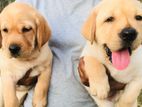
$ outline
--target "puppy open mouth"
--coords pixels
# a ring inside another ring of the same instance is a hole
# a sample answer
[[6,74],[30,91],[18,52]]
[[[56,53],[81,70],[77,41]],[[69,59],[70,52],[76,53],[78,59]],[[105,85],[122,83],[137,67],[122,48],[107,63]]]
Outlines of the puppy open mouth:
[[105,48],[106,53],[109,58],[109,59],[111,62],[113,66],[114,67],[118,70],[123,70],[127,68],[130,62],[130,57],[132,52],[130,47],[126,48],[123,48],[117,51],[111,51],[106,45],[104,46]]

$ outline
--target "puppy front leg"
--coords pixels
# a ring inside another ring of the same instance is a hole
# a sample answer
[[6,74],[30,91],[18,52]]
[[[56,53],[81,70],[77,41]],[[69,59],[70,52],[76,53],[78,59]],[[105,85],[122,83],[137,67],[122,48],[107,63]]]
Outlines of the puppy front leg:
[[100,99],[103,99],[107,97],[108,95],[108,93],[110,89],[108,81],[108,77],[107,76],[105,67],[96,59],[93,57],[89,56],[85,56],[84,58],[85,66],[86,73],[89,79],[90,89],[91,94],[94,95],[98,95],[96,96]]
[[19,107],[19,102],[16,95],[16,81],[14,81],[13,77],[5,75],[2,75],[2,79],[3,89],[4,105],[4,107]]
[[137,102],[137,98],[140,93],[142,86],[142,79],[140,82],[140,79],[136,79],[138,80],[135,80],[130,83],[126,86],[124,91],[119,100],[116,104],[115,107],[137,107],[136,102]]
[[38,78],[38,81],[35,87],[33,99],[33,107],[46,107],[47,103],[47,95],[50,81],[51,73],[51,64],[50,66],[49,64],[48,69],[45,70],[47,71],[41,71],[41,73]]

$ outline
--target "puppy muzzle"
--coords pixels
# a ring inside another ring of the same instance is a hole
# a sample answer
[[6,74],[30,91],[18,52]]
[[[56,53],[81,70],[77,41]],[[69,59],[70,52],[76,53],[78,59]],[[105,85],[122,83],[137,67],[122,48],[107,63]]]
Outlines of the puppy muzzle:
[[15,57],[19,56],[21,48],[20,46],[16,44],[13,44],[9,46],[9,50],[12,56]]
[[[134,41],[136,40],[137,36],[138,33],[137,33],[136,29],[135,29],[131,27],[127,27],[127,28],[122,29],[120,33],[119,32],[119,36],[121,40],[121,47],[115,51],[119,51],[128,50],[128,51],[131,56],[132,52],[132,48],[134,46],[132,46]],[[106,45],[108,44],[104,44],[104,48],[108,57],[109,57],[109,59],[112,63],[112,50]]]
[[136,29],[130,27],[126,28],[122,29],[122,30],[119,34],[120,37],[122,41],[122,45],[124,49],[125,48],[131,47],[132,44],[137,37],[137,33]]

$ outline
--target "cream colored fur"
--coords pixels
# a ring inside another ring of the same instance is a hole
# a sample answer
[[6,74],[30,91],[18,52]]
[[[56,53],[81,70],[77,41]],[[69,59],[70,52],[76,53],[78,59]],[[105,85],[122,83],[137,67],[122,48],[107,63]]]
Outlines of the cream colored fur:
[[[22,97],[27,93],[30,87],[20,86],[16,86],[17,87],[13,90],[10,89],[15,87],[9,86],[10,82],[12,84],[13,82],[15,86],[16,85],[16,82],[24,76],[27,71],[31,68],[33,69],[31,74],[30,77],[38,75],[42,76],[41,74],[43,73],[48,81],[43,81],[46,82],[40,85],[48,84],[46,85],[49,86],[49,82],[51,74],[51,68],[52,58],[52,54],[48,46],[48,43],[46,43],[41,49],[40,55],[34,60],[30,61],[21,61],[14,58],[7,58],[7,56],[5,56],[5,52],[4,54],[1,48],[0,53],[0,59],[1,76],[2,80],[1,80],[0,84],[2,83],[4,84],[0,85],[1,86],[0,90],[1,89],[0,93],[4,93],[2,92],[8,93],[8,97],[6,103],[10,101],[7,101],[11,99],[16,96],[10,96],[10,93],[14,93],[14,91],[18,93],[17,94],[18,100],[21,101]],[[32,103],[36,103],[39,105],[35,105],[35,107],[39,107],[39,106],[43,107],[44,105],[40,97],[37,93],[34,93],[34,100],[38,100],[37,101]],[[39,92],[41,94],[43,90],[39,90],[37,89]],[[43,100],[46,105],[46,97]],[[45,91],[44,93],[42,93],[46,96],[46,93]],[[15,106],[9,105],[9,107],[13,107]],[[1,94],[1,99],[2,98],[3,94]],[[3,102],[0,102],[0,104],[3,104]],[[35,92],[36,92],[36,86],[35,88]],[[6,87],[5,84],[8,84]],[[17,101],[15,102],[17,103],[19,102]],[[4,107],[2,106],[0,106],[0,107]],[[5,90],[2,89],[4,88]],[[35,95],[37,94],[38,96]],[[15,107],[17,106],[16,104]],[[42,79],[44,79],[43,77]],[[20,102],[19,103],[22,103]]]
[[[29,86],[17,85],[17,83],[21,78],[25,76],[26,72],[31,69],[32,71],[29,77],[31,77],[38,76],[38,80],[36,84],[34,89],[33,100],[33,107],[45,107],[47,104],[47,97],[50,80],[51,75],[52,59],[52,53],[48,45],[48,41],[51,35],[51,32],[49,27],[48,24],[44,18],[37,10],[30,6],[26,4],[22,3],[13,3],[4,8],[4,9],[0,15],[0,37],[3,39],[1,40],[0,59],[0,107],[20,107],[22,102],[23,102],[23,98],[28,92],[31,87],[32,86]],[[16,57],[11,52],[9,48],[9,47],[14,44],[19,45],[20,49],[20,50]]]
[[[137,98],[142,88],[142,49],[141,45],[142,41],[142,21],[138,21],[135,19],[135,15],[139,15],[142,16],[142,5],[139,1],[133,0],[103,0],[100,4],[93,9],[90,15],[84,25],[82,31],[83,36],[87,39],[87,41],[86,46],[85,46],[81,56],[84,56],[86,74],[87,74],[89,81],[90,87],[86,87],[86,88],[92,97],[97,103],[99,107],[137,107]],[[136,40],[133,43],[131,48],[132,50],[132,54],[130,59],[131,61],[128,67],[124,70],[120,71],[114,68],[109,60],[108,56],[107,56],[103,46],[103,44],[105,44],[109,47],[111,51],[115,51],[120,49],[122,48],[121,43],[122,42],[119,36],[119,34],[124,27],[132,27],[136,29],[138,33]],[[112,77],[119,82],[127,84],[124,90],[120,92],[117,93],[117,94],[113,99],[109,100],[107,98],[109,90],[110,92],[110,87],[108,82],[108,78],[106,74],[106,70],[105,67],[108,69]],[[105,20],[111,16],[114,17],[114,21],[106,23]]]

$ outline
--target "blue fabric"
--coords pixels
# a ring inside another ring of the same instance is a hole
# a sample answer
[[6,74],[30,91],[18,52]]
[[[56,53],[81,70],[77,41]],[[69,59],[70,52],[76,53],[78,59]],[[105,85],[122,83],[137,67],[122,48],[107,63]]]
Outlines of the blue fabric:
[[[49,91],[48,100],[48,107],[96,107],[96,105],[87,92],[81,85],[78,78],[77,67],[77,66],[82,49],[85,44],[85,40],[81,34],[80,31],[81,31],[81,27],[84,22],[88,16],[90,11],[99,1],[100,0],[17,0],[17,2],[25,2],[31,5],[39,10],[42,15],[44,15],[48,22],[52,30],[52,37],[49,43],[50,46],[52,50],[54,56],[52,74],[51,82]],[[32,99],[32,95],[33,91],[31,91],[25,103],[25,107],[32,107],[31,103]]]

